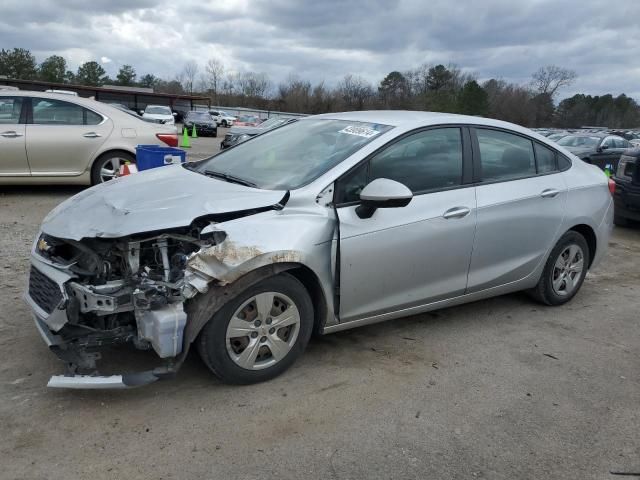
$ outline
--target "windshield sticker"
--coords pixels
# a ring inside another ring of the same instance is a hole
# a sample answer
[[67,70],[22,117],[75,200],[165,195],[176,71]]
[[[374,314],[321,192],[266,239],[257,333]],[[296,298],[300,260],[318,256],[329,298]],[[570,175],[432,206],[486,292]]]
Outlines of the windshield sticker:
[[368,127],[356,126],[347,126],[337,133],[342,133],[359,136],[367,138],[371,138],[380,133],[380,132]]

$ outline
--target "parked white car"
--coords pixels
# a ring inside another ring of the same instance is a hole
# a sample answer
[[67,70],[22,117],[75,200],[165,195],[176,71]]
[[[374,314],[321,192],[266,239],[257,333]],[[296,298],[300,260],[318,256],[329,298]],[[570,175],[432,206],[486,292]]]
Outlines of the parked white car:
[[236,117],[230,115],[226,112],[221,110],[210,110],[209,112],[212,117],[217,121],[218,126],[226,127],[230,127],[235,123]]
[[124,162],[135,162],[136,146],[142,144],[164,144],[177,147],[178,137],[174,126],[150,123],[105,103],[72,95],[29,91],[0,91],[0,184],[64,183],[69,184],[96,184],[112,179]]
[[169,106],[153,105],[147,105],[146,109],[139,111],[143,118],[145,118],[162,121],[163,123],[172,125],[175,124],[175,118],[174,118],[177,114],[171,110]]

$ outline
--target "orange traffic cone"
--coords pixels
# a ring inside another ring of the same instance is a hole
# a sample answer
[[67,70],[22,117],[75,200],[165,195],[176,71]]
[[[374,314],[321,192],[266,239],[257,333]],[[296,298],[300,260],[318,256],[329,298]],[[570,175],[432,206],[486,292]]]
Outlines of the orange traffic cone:
[[133,173],[138,173],[137,166],[127,161],[122,165],[120,167],[119,171],[118,176],[124,176],[129,175]]

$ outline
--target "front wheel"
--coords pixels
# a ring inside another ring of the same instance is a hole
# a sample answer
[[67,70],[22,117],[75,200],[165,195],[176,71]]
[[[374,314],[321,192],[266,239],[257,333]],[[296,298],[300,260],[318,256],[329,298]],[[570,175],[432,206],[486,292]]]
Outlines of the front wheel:
[[222,121],[222,126],[225,128],[229,127],[228,126],[228,122],[225,120]]
[[204,362],[223,382],[233,384],[248,384],[261,382],[274,378],[288,369],[303,352],[310,338],[313,328],[313,306],[308,293],[303,285],[294,277],[285,273],[264,280],[250,287],[216,312],[202,330],[197,343],[199,352]]
[[531,293],[537,300],[548,305],[561,305],[572,299],[581,287],[587,272],[591,254],[586,240],[579,232],[569,231],[562,236],[552,251],[547,261],[543,272],[538,284]]

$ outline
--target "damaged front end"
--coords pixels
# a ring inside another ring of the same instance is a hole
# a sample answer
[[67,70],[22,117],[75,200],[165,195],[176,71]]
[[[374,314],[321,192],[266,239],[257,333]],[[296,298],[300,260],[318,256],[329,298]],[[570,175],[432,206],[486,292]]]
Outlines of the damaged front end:
[[[122,388],[146,384],[173,373],[178,369],[187,351],[183,335],[187,321],[185,302],[199,293],[206,291],[212,278],[190,267],[190,262],[200,262],[202,253],[224,242],[226,234],[211,227],[211,221],[204,221],[188,228],[147,235],[135,235],[117,239],[88,238],[78,241],[41,234],[34,245],[28,289],[25,296],[34,313],[37,327],[50,348],[67,366],[65,375],[52,377],[48,386],[72,388]],[[153,349],[163,363],[151,371],[123,375],[99,376],[97,367],[101,348],[128,343],[141,350]]]

